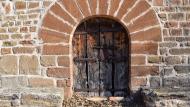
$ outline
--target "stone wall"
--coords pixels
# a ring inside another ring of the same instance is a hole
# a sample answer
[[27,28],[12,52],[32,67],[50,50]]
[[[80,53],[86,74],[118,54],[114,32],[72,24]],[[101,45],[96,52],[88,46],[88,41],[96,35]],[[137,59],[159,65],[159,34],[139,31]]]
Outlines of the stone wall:
[[[72,87],[73,81],[72,72],[74,72],[72,68],[72,36],[77,26],[81,21],[86,19],[95,15],[100,16],[106,16],[116,20],[125,26],[129,33],[131,41],[131,79],[130,84],[131,90],[135,90],[141,87],[151,89],[170,88],[181,89],[189,87],[190,58],[189,54],[190,50],[190,1],[188,0],[108,0],[45,0],[0,0],[0,76],[0,82],[1,90],[10,90],[16,92],[12,89],[27,90],[25,93],[30,93],[33,89],[47,89],[46,93],[53,95],[55,94],[48,90],[56,90],[61,93],[63,88],[65,98],[69,98],[72,94]],[[23,103],[20,100],[19,104],[22,105],[32,104],[30,101]],[[2,102],[7,101],[11,104],[10,100],[2,98]],[[63,99],[63,95],[59,94],[60,99]],[[44,95],[39,90],[38,95]],[[22,91],[18,91],[19,95],[22,95]],[[37,104],[41,104],[40,100]],[[11,93],[10,91],[5,92]]]

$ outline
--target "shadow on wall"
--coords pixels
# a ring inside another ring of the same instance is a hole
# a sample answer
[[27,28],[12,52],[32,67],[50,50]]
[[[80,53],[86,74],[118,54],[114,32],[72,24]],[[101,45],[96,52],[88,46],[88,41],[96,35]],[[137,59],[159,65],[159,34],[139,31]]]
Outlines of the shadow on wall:
[[147,94],[145,93],[141,87],[139,90],[134,93],[133,93],[128,97],[124,100],[120,101],[119,104],[123,107],[156,107],[156,105],[154,101],[155,101],[156,95],[152,92],[151,92]]

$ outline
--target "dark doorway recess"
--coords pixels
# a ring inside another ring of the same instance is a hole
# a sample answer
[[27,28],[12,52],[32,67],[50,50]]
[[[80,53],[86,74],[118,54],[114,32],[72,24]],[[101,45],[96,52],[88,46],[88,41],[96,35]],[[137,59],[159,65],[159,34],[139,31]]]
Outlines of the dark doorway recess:
[[102,96],[106,97],[113,96],[120,96],[124,97],[129,95],[129,52],[129,41],[127,32],[125,28],[119,23],[111,19],[105,18],[101,18],[92,18],[85,21],[78,26],[74,34],[72,45],[73,45],[73,50],[74,72],[74,92],[82,96],[90,97],[95,96]]

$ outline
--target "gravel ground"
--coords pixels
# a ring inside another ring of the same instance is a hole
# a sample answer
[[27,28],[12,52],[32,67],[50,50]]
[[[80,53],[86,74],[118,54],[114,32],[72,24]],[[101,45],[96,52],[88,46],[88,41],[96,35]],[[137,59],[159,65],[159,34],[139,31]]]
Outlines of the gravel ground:
[[106,99],[108,100],[96,101],[88,100],[87,98],[79,96],[80,95],[73,95],[73,97],[69,99],[64,101],[63,103],[63,107],[145,107],[144,104],[145,103],[138,100],[143,97],[141,96],[137,96],[139,95],[135,94],[131,96],[130,97],[125,99],[126,100],[118,101],[114,101],[110,100]]
[[67,100],[63,102],[63,107],[119,107],[119,103],[117,102],[105,100],[106,101],[95,101],[89,100],[83,97],[77,95],[73,95],[73,96],[72,98]]

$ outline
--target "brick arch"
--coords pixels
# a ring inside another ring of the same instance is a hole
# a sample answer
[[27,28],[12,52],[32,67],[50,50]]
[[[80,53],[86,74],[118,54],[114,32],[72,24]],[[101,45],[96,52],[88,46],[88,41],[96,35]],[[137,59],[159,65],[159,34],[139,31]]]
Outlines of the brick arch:
[[[72,58],[71,53],[72,43],[71,45],[72,40],[72,36],[76,28],[82,20],[91,17],[96,16],[109,17],[121,22],[128,31],[130,36],[131,44],[131,73],[132,79],[131,83],[132,87],[143,85],[147,85],[147,75],[158,75],[159,68],[156,64],[149,63],[148,58],[150,56],[155,56],[159,57],[158,50],[158,42],[161,41],[161,31],[158,19],[154,11],[151,7],[146,0],[60,0],[55,2],[47,12],[43,19],[41,27],[39,31],[39,38],[42,39],[43,43],[42,51],[42,55],[52,55],[57,56],[57,67],[52,68],[48,68],[47,72],[47,76],[59,78],[67,78],[72,80]],[[50,71],[49,69],[54,69]]]

